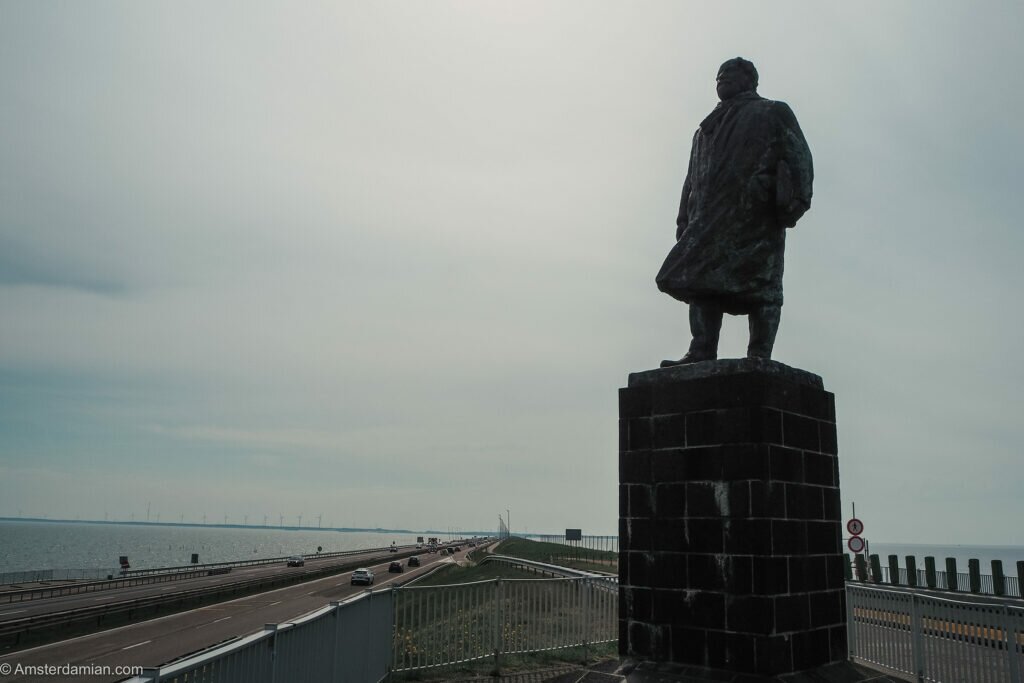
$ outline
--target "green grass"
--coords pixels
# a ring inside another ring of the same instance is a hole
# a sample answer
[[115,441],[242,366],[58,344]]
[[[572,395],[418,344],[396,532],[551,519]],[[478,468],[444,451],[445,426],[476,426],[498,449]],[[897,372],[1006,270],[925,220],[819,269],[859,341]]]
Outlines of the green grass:
[[617,564],[618,554],[614,552],[579,548],[557,543],[551,543],[512,537],[502,541],[494,549],[493,553],[590,571],[600,571],[610,573],[617,573]]
[[509,579],[535,579],[540,578],[535,574],[496,563],[489,563],[482,565],[459,566],[453,563],[446,566],[423,579],[411,585],[416,586],[431,586],[467,583],[490,580],[498,578]]

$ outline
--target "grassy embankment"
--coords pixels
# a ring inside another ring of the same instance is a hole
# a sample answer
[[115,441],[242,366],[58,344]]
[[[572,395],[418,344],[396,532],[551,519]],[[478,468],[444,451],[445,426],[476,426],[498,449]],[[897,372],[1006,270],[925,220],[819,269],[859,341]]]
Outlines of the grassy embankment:
[[587,549],[556,543],[541,542],[522,538],[511,538],[503,541],[494,549],[494,553],[579,569],[586,571],[617,573],[618,554],[614,552]]

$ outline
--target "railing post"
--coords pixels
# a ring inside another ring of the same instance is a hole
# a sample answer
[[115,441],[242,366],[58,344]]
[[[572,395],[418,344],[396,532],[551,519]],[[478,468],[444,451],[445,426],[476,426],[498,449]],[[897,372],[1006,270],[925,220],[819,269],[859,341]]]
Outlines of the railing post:
[[857,631],[855,621],[855,616],[853,604],[853,600],[855,593],[851,593],[851,588],[848,582],[846,585],[846,601],[847,623],[848,656],[852,657],[856,655],[856,641]]
[[160,683],[160,667],[143,667],[141,677],[148,677],[149,679],[148,683]]
[[947,557],[945,562],[946,564],[946,577],[947,589],[954,592],[959,591],[956,558]]
[[968,565],[969,573],[969,587],[971,593],[980,593],[981,588],[980,563],[978,559],[969,559]]
[[854,556],[857,580],[862,582],[867,581],[867,565],[863,554],[858,553]]
[[270,678],[269,683],[275,683],[276,679],[277,659],[277,650],[276,635],[278,628],[278,624],[269,623],[264,625],[264,630],[271,632],[270,641],[271,655]]
[[1018,650],[1017,633],[1016,627],[1011,616],[1009,605],[1003,604],[1003,629],[1005,648],[1009,658],[1009,665],[1010,681],[1016,682],[1021,680],[1020,662],[1017,652]]
[[918,580],[916,562],[916,557],[911,555],[906,556],[907,576],[907,582],[909,587],[916,587],[918,584]]
[[912,659],[916,677],[918,682],[924,681],[924,664],[922,622],[918,594],[911,594],[911,623],[912,645]]
[[888,557],[888,562],[889,582],[893,585],[901,585],[898,562],[898,556],[894,554],[890,554]]
[[996,596],[1005,596],[1005,577],[1001,560],[992,560],[991,562],[993,583],[993,591]]
[[503,610],[503,587],[501,578],[495,579],[495,597],[496,603],[494,611],[495,618],[494,637],[494,648],[495,670],[499,672],[501,664],[501,654],[503,650],[504,625]]
[[332,662],[331,667],[331,681],[338,680],[339,676],[339,663],[340,649],[339,645],[341,636],[340,629],[341,624],[340,605],[340,601],[331,601],[330,604],[333,609],[334,627],[334,637],[332,642],[331,653]]
[[926,584],[929,589],[935,589],[937,582],[936,578],[935,559],[933,556],[925,556],[925,572]]
[[584,659],[589,661],[589,633],[591,622],[589,611],[590,599],[590,589],[591,591],[590,579],[583,579],[582,584],[583,593],[582,598],[582,611],[583,627],[582,631]]
[[879,557],[877,554],[870,554],[870,563],[872,575],[872,581],[877,584],[881,583],[883,579],[882,574]]

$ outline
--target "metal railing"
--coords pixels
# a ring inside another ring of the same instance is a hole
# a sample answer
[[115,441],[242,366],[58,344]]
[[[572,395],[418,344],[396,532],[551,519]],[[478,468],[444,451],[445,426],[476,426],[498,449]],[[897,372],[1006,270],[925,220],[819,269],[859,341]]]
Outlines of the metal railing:
[[555,543],[592,550],[614,552],[618,552],[619,546],[619,537],[617,536],[582,535],[580,541],[573,541],[567,540],[564,535],[540,535],[530,537],[542,542]]
[[898,558],[894,555],[888,556],[888,564],[882,564],[880,556],[875,553],[869,556],[857,555],[852,558],[847,554],[847,579],[896,586],[945,590],[978,595],[990,595],[1021,598],[1024,579],[1024,561],[1018,561],[1011,571],[1015,569],[1016,576],[1005,573],[1002,561],[991,561],[992,574],[982,574],[980,560],[970,560],[967,572],[958,571],[955,558],[945,558],[946,569],[939,569],[934,557],[928,556],[924,558],[925,569],[916,564],[916,558],[907,556],[907,562],[915,561],[915,569],[898,566]]
[[391,590],[364,593],[344,601],[334,603],[288,623],[268,625],[260,632],[164,667],[146,669],[141,676],[131,679],[127,683],[291,683],[297,681],[337,681],[341,683],[364,683],[384,680],[392,657],[390,637],[393,609],[393,598]]
[[847,583],[848,637],[851,658],[911,676],[920,681],[990,683],[1021,683],[1024,669],[1024,604],[1016,605],[1004,600],[969,600],[941,597],[899,588],[883,588]]
[[618,595],[604,576],[548,579],[503,579],[445,586],[406,586],[395,591],[395,620],[392,667],[394,671],[406,671],[445,666],[490,658],[500,667],[503,656],[593,645],[617,640]]
[[65,569],[51,569],[4,572],[0,573],[0,586],[6,586],[15,584],[39,582],[102,579],[111,574],[117,574],[120,570],[112,568],[67,568]]

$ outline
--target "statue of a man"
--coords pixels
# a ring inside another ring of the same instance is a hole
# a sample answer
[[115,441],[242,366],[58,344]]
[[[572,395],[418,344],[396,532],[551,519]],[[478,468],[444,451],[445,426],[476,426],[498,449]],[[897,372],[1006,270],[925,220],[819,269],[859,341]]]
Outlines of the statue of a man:
[[752,62],[738,57],[724,62],[716,78],[720,101],[695,132],[677,220],[676,241],[655,280],[660,290],[689,305],[689,320],[692,339],[688,352],[679,361],[663,361],[662,367],[716,359],[723,313],[749,316],[748,358],[770,358],[781,315],[783,260],[786,233],[810,207],[813,175],[812,156],[795,117],[787,103],[762,98],[757,94],[758,74]]

